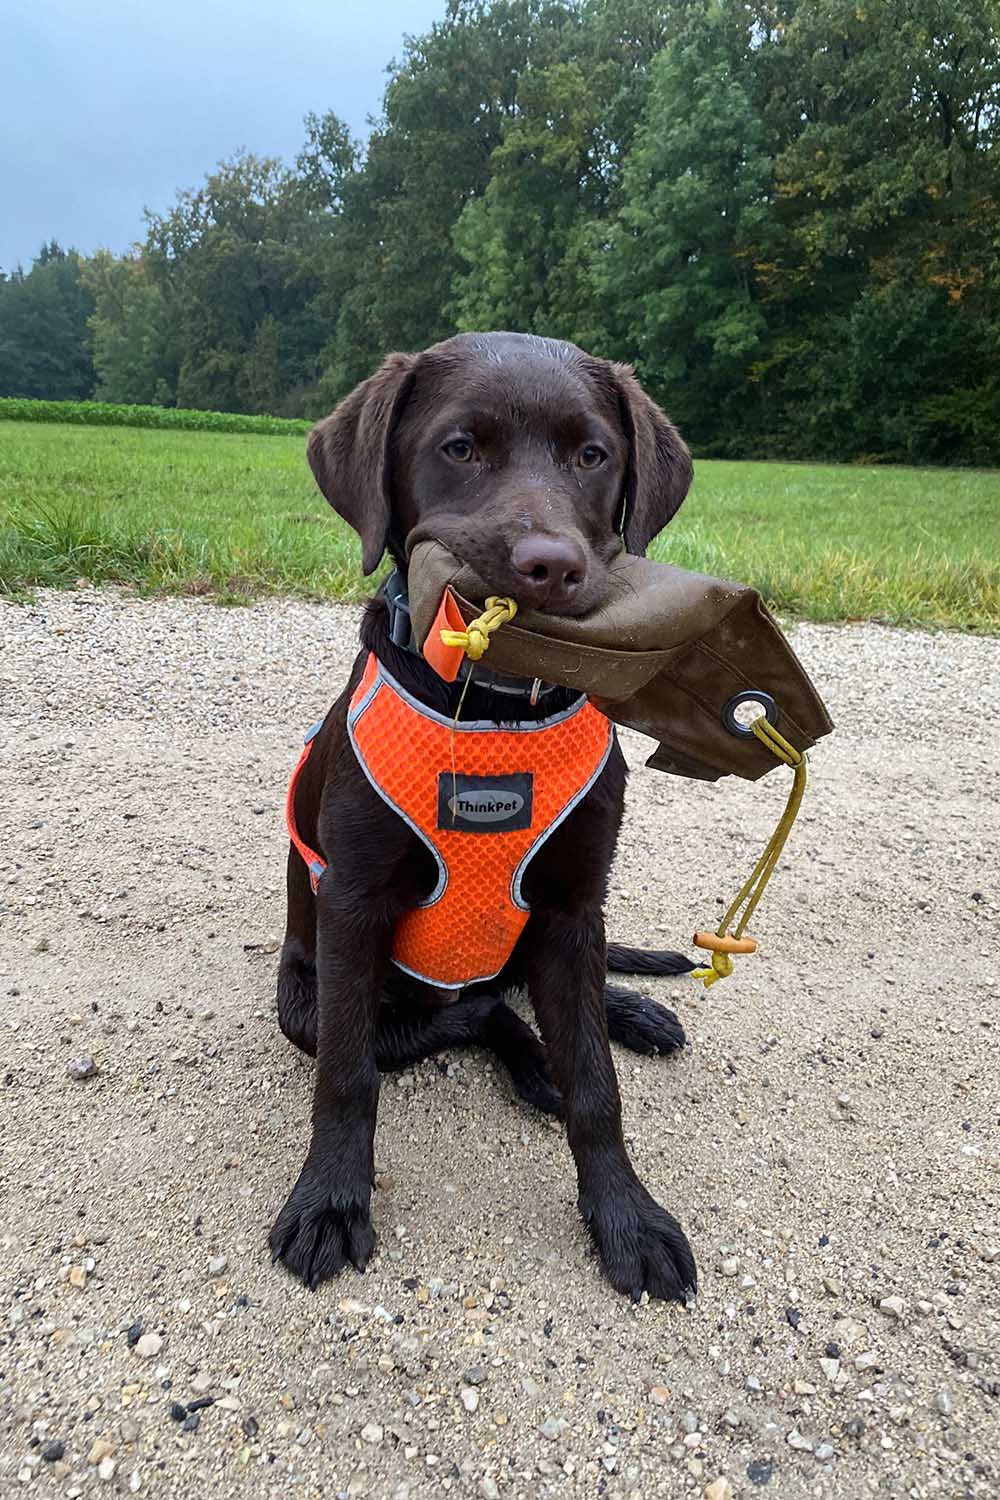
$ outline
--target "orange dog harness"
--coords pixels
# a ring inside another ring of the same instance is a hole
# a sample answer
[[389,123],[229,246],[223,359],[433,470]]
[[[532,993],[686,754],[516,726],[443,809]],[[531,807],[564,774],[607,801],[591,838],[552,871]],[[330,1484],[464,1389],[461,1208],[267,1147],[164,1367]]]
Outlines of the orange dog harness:
[[[392,960],[407,973],[437,987],[455,989],[497,976],[509,957],[530,915],[520,888],[531,857],[594,784],[606,762],[612,745],[612,724],[583,697],[565,711],[539,722],[502,727],[492,722],[454,722],[411,698],[372,653],[348,710],[348,731],[357,759],[374,789],[408,824],[429,849],[438,867],[437,885],[423,903],[400,918],[394,937]],[[294,816],[294,785],[311,749],[314,726],[289,786],[286,814],[289,836],[308,866],[314,892],[327,863],[299,839]]]

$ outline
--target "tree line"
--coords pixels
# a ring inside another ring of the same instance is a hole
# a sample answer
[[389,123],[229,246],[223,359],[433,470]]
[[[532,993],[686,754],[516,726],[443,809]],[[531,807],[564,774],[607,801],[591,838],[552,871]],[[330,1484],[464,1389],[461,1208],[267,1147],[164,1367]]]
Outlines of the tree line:
[[391,349],[416,350],[458,330],[501,327],[568,338],[600,354],[629,361],[702,455],[1000,464],[1000,0],[451,0],[444,20],[408,42],[389,72],[381,114],[363,145],[333,112],[305,117],[305,141],[293,165],[239,153],[161,213],[147,212],[145,239],[124,256],[44,248],[29,271],[0,275],[0,395],[82,398],[294,416],[322,414]]

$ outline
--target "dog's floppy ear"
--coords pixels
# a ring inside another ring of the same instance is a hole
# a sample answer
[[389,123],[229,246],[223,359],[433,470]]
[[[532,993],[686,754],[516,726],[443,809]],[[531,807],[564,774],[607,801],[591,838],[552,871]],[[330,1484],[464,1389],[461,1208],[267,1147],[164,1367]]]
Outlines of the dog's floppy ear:
[[623,424],[630,448],[625,494],[622,532],[627,552],[637,555],[643,555],[649,542],[666,526],[683,502],[694,476],[689,451],[676,429],[660,408],[642,389],[629,365],[612,364],[611,372],[618,390]]
[[363,574],[369,575],[377,568],[386,548],[391,519],[390,500],[389,446],[393,429],[411,388],[418,357],[396,353],[388,356],[378,371],[342,400],[333,412],[314,427],[308,441],[307,456],[318,486],[330,504],[361,538]]

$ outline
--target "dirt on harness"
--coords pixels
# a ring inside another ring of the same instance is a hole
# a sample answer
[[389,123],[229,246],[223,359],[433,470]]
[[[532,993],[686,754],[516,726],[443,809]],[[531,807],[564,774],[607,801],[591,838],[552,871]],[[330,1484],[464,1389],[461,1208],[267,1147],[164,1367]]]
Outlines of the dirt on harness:
[[[798,626],[791,641],[828,703],[838,731],[815,750],[805,807],[754,927],[762,951],[708,993],[688,978],[640,982],[679,1013],[691,1043],[678,1058],[642,1058],[616,1048],[629,1150],[648,1187],[682,1217],[703,1271],[696,1305],[628,1304],[602,1280],[574,1208],[572,1167],[561,1126],[527,1110],[479,1052],[455,1052],[383,1081],[377,1141],[376,1255],[363,1278],[349,1271],[314,1295],[270,1265],[265,1238],[297,1162],[311,1104],[311,1066],[277,1032],[273,1003],[286,848],[281,800],[304,731],[331,703],[355,654],[357,610],[272,600],[241,610],[80,590],[1,608],[0,1179],[0,1484],[32,1494],[244,1497],[631,1496],[993,1496],[1000,1487],[1000,1098],[998,640],[861,627]],[[686,782],[641,769],[644,741],[628,733],[629,808],[608,908],[609,932],[622,943],[674,947],[716,921],[770,834],[788,787],[782,771],[759,784]]]

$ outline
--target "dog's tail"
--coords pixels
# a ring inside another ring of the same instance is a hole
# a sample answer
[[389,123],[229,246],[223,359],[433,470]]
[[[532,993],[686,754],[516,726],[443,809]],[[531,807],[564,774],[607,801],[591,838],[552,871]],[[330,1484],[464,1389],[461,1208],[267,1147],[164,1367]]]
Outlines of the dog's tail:
[[607,950],[607,967],[609,972],[637,975],[678,975],[690,972],[698,965],[679,952],[668,950],[654,950],[633,948],[618,944],[610,943]]

